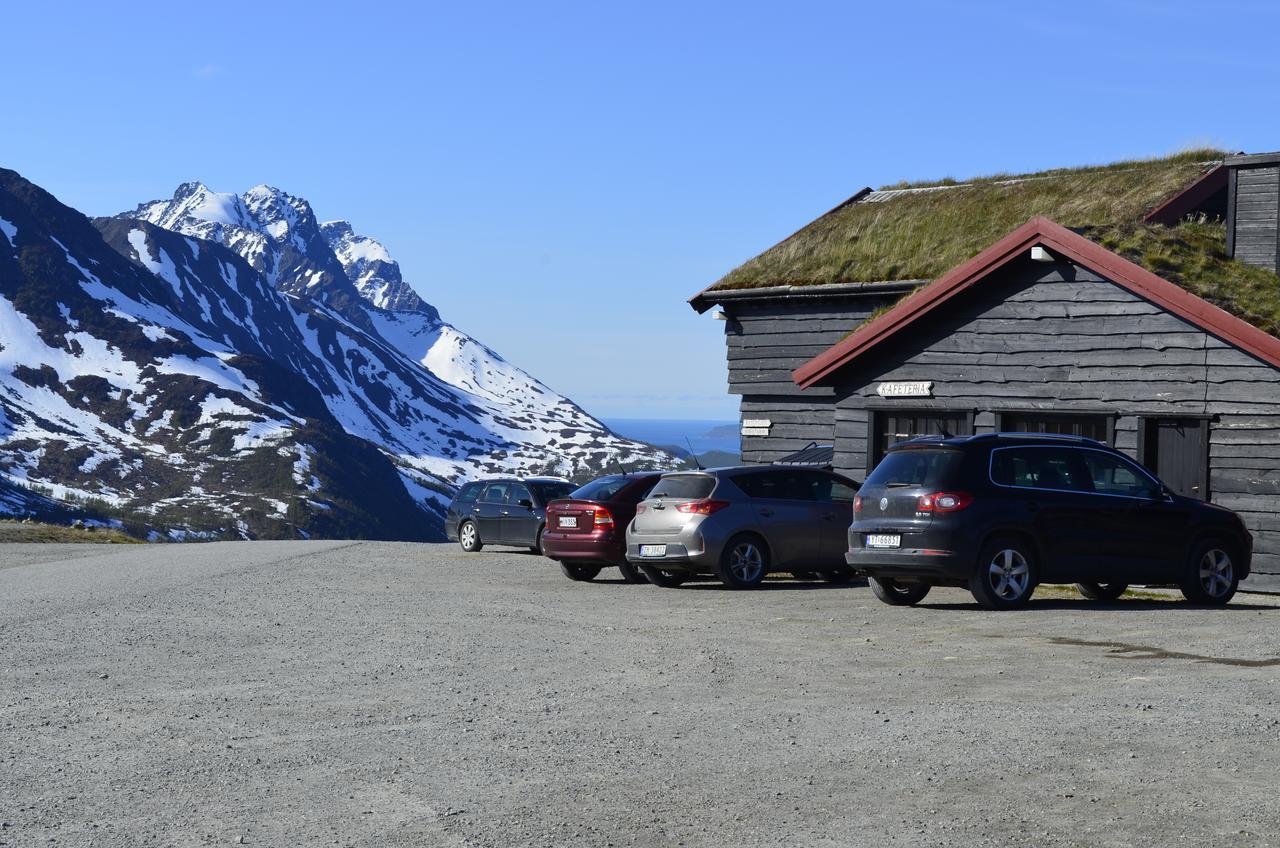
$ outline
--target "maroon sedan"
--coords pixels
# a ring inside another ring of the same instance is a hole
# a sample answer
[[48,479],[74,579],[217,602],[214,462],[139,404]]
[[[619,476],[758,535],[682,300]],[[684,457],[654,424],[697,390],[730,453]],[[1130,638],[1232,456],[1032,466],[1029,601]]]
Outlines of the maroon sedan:
[[542,540],[544,555],[560,562],[563,573],[573,581],[592,581],[604,567],[618,567],[624,579],[630,583],[645,583],[647,578],[626,560],[626,528],[634,517],[637,503],[643,500],[661,477],[661,472],[640,472],[599,478],[577,489],[566,498],[549,501],[546,510],[546,522]]

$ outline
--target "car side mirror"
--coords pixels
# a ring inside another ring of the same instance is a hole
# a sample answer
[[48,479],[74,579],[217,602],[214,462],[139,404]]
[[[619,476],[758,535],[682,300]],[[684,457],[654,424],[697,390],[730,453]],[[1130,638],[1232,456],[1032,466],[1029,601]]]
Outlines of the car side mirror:
[[532,501],[528,499],[521,499],[518,501],[518,505],[527,509],[532,509],[533,505]]

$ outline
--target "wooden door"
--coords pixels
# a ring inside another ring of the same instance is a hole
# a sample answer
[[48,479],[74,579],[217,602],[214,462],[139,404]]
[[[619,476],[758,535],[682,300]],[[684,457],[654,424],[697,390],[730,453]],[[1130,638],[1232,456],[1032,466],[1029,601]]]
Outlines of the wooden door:
[[1150,469],[1175,493],[1204,500],[1209,500],[1208,481],[1207,420],[1199,418],[1152,418],[1145,421],[1143,463]]

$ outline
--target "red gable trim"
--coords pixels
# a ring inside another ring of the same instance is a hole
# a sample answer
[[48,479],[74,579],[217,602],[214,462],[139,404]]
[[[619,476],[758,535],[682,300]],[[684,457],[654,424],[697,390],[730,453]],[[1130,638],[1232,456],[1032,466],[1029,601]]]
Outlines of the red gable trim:
[[1082,266],[1272,366],[1280,369],[1280,340],[1045,217],[1036,216],[978,254],[917,291],[851,335],[793,371],[793,380],[803,389],[816,384],[912,324],[945,308],[948,303],[1036,245],[1040,245]]
[[1158,223],[1172,226],[1194,211],[1214,194],[1227,188],[1228,180],[1228,169],[1222,165],[1218,165],[1206,173],[1198,180],[1182,191],[1163,202],[1143,218],[1143,223]]

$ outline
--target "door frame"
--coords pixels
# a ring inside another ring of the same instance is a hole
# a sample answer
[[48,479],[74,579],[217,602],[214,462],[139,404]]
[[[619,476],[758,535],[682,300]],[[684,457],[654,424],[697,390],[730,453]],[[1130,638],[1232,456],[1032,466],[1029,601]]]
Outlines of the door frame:
[[1210,482],[1210,424],[1218,419],[1218,415],[1213,413],[1186,413],[1172,412],[1165,414],[1147,414],[1138,416],[1137,445],[1136,451],[1138,461],[1154,475],[1159,476],[1158,469],[1153,465],[1157,458],[1152,455],[1152,431],[1158,422],[1164,420],[1193,420],[1198,422],[1203,448],[1200,471],[1203,482],[1200,500],[1210,503],[1212,494]]

